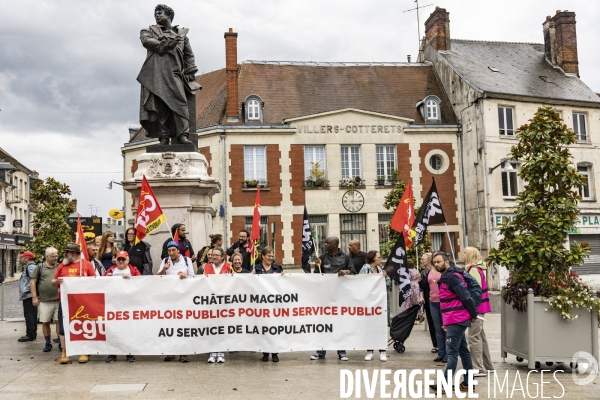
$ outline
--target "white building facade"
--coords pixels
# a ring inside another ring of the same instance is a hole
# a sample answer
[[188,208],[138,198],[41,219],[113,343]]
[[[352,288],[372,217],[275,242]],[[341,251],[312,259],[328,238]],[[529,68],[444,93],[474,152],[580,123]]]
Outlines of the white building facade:
[[[560,114],[566,125],[577,133],[578,142],[570,147],[574,163],[582,174],[587,177],[587,185],[581,192],[579,223],[575,232],[570,233],[569,241],[588,242],[591,248],[590,257],[578,271],[586,279],[600,284],[600,208],[596,190],[600,182],[596,172],[600,165],[600,98],[579,78],[575,26],[575,13],[565,11],[548,18],[543,26],[544,44],[478,41],[450,39],[449,13],[437,7],[426,22],[426,36],[422,48],[422,59],[432,63],[457,116],[462,131],[458,150],[463,154],[461,172],[464,177],[465,245],[478,247],[484,256],[499,243],[498,226],[504,217],[511,217],[516,207],[515,198],[525,185],[517,176],[519,163],[509,157],[510,148],[517,143],[516,132],[519,126],[527,123],[540,106],[552,106]],[[493,266],[489,272],[491,288],[500,289],[509,275],[504,267]]]

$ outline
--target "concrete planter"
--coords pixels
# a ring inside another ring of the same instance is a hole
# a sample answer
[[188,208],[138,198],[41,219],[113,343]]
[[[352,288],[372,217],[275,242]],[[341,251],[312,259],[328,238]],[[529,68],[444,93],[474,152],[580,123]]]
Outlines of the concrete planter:
[[591,354],[598,360],[598,319],[596,313],[579,309],[575,309],[579,317],[572,321],[566,321],[560,317],[557,311],[548,312],[544,311],[550,305],[538,297],[534,297],[533,290],[529,289],[527,297],[527,312],[518,312],[501,300],[501,348],[502,358],[506,358],[508,354],[512,354],[520,358],[528,360],[528,369],[536,369],[536,362],[548,361],[561,362],[571,362],[574,354],[579,351],[584,351]]

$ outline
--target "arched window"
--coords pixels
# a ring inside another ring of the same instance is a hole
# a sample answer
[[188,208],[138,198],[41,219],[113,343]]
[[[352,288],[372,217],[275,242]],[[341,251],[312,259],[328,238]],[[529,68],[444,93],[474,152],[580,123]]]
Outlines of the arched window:
[[260,105],[258,101],[258,100],[253,99],[248,102],[248,119],[251,120],[260,120]]
[[437,120],[438,118],[438,105],[436,101],[431,99],[429,100],[428,100],[426,104],[427,118],[429,120]]

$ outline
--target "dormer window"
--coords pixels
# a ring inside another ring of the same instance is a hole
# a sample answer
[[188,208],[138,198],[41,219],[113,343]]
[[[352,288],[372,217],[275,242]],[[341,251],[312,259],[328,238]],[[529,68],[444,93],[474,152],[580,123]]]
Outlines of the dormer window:
[[247,124],[261,124],[263,120],[263,111],[264,103],[260,97],[256,95],[251,95],[246,98],[245,105],[245,119]]
[[440,107],[441,101],[437,96],[431,95],[416,104],[426,124],[441,124],[441,116]]

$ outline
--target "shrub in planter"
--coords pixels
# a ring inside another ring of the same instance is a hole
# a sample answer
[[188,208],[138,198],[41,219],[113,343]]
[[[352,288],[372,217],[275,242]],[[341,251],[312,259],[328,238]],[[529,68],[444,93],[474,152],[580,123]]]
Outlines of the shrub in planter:
[[244,181],[244,187],[251,188],[255,188],[258,186],[259,182],[258,180],[248,180]]
[[517,132],[518,144],[512,147],[510,154],[513,160],[521,163],[518,174],[525,183],[525,188],[517,197],[518,206],[513,220],[506,219],[500,227],[501,239],[497,248],[490,251],[488,261],[505,266],[509,271],[509,277],[502,293],[504,301],[518,311],[527,311],[527,289],[533,289],[535,296],[539,296],[549,303],[549,309],[558,311],[564,320],[577,319],[577,309],[594,312],[600,314],[600,300],[590,295],[591,288],[583,282],[571,268],[581,265],[587,255],[587,243],[571,243],[569,250],[565,245],[569,231],[574,230],[579,209],[578,202],[581,198],[577,189],[583,186],[584,180],[572,163],[572,157],[568,146],[576,142],[576,134],[564,124],[552,107],[540,107],[528,125],[521,126]]

